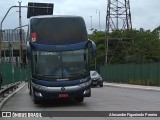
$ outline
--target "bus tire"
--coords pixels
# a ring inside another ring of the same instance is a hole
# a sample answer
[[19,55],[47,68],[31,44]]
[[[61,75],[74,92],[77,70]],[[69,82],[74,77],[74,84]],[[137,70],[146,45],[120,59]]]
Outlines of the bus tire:
[[31,90],[31,94],[34,104],[39,104],[40,102],[41,101],[36,99],[33,91],[31,87],[30,92]]
[[32,94],[33,98],[34,105],[35,104],[40,104],[40,100],[38,100],[36,99],[34,94],[32,92],[33,96]]
[[28,82],[29,95],[32,95],[31,84],[30,86]]
[[39,104],[40,102],[40,100],[35,100],[34,98],[33,102],[34,100],[34,104]]
[[29,88],[29,95],[31,95],[31,90]]
[[84,98],[85,97],[79,97],[75,99],[78,101],[76,102],[83,102]]

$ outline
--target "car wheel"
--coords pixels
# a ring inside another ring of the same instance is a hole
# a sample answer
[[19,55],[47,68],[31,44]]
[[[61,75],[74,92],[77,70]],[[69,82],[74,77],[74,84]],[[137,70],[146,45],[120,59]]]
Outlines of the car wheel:
[[103,83],[102,84],[101,82],[100,87],[103,87]]

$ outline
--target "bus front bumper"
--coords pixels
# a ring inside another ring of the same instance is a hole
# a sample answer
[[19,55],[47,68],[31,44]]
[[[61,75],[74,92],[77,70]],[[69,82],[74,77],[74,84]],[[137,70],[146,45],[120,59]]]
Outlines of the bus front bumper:
[[91,92],[90,83],[92,82],[88,81],[90,82],[83,83],[83,85],[70,86],[62,87],[47,87],[34,84],[33,85],[33,90],[34,98],[38,100],[51,99],[66,98],[72,98],[85,97],[89,97],[91,96]]

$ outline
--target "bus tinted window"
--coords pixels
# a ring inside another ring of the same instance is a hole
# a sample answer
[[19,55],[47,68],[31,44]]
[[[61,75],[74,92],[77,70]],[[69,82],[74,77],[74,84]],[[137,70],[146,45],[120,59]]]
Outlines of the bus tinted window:
[[32,18],[30,23],[31,27],[31,33],[36,33],[36,38],[38,43],[55,44],[71,44],[85,41],[89,38],[87,38],[87,33],[85,24],[83,18],[79,17],[46,17],[44,18]]

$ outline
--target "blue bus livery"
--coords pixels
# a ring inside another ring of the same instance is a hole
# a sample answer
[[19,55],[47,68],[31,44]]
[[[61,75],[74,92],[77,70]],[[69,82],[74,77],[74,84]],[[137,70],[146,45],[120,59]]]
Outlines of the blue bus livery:
[[31,69],[31,78],[28,83],[29,92],[32,96],[34,103],[39,103],[39,101],[44,100],[62,98],[73,98],[79,102],[83,102],[84,97],[91,97],[91,90],[90,85],[91,83],[89,62],[90,62],[91,57],[95,55],[96,50],[96,46],[93,41],[89,40],[88,39],[85,23],[82,17],[76,16],[60,16],[46,15],[44,16],[35,16],[30,18],[28,31],[29,41],[27,44],[27,54]]

